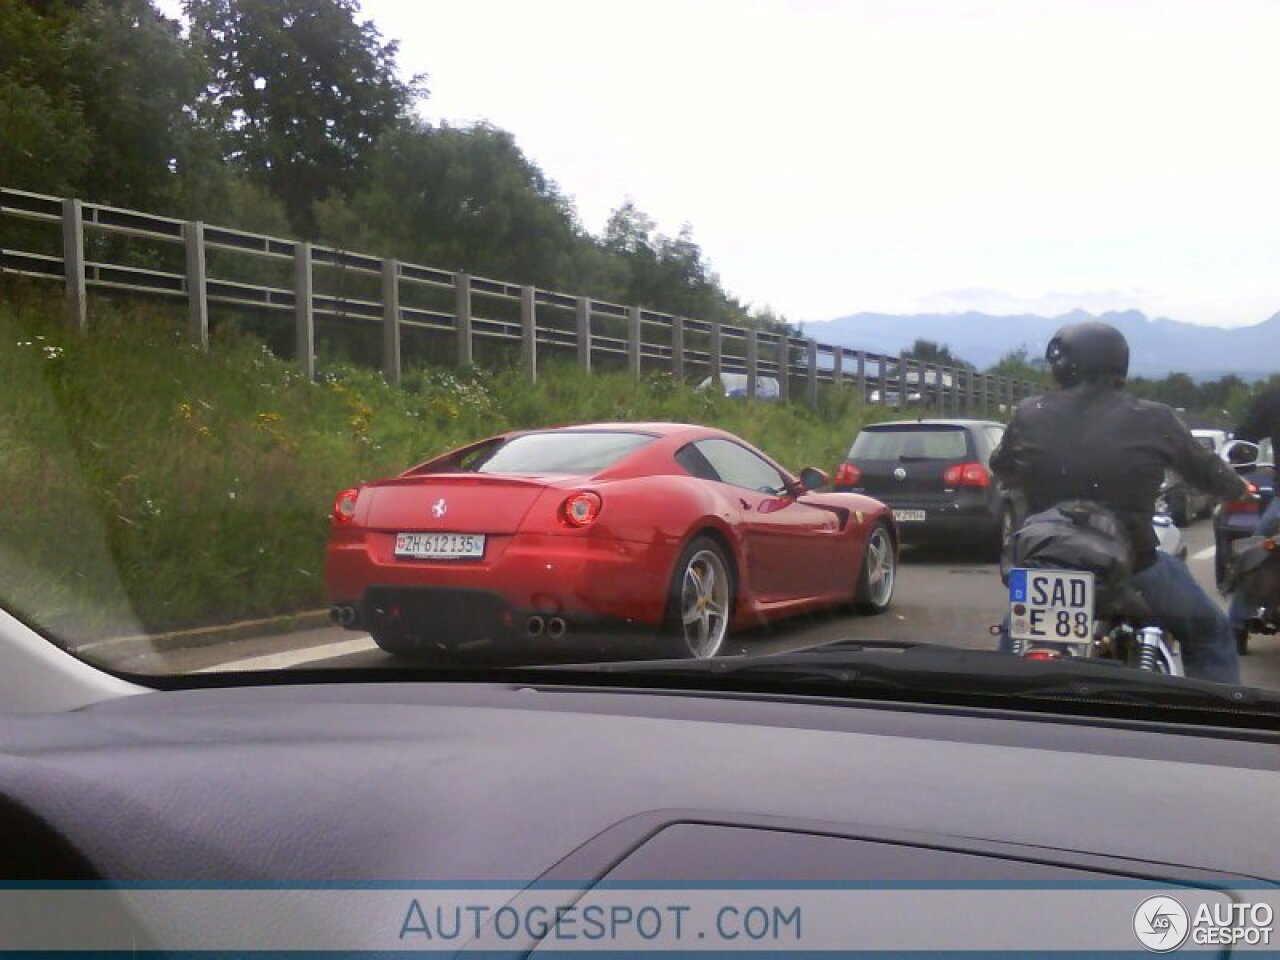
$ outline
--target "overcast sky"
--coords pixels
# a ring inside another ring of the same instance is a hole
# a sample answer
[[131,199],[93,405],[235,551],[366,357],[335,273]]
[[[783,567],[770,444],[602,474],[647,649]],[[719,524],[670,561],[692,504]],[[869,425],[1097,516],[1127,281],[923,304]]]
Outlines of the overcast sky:
[[1280,309],[1280,55],[1280,3],[1237,0],[1064,0],[1060,2],[863,0],[643,0],[624,4],[602,0],[363,0],[363,9],[387,37],[399,39],[404,72],[427,71],[431,93],[421,110],[431,121],[489,121],[513,132],[528,155],[573,199],[586,227],[598,234],[611,210],[629,196],[671,234],[686,220],[727,287],[738,296],[807,323],[858,311],[1137,309],[1186,321],[1224,325],[1260,322]]

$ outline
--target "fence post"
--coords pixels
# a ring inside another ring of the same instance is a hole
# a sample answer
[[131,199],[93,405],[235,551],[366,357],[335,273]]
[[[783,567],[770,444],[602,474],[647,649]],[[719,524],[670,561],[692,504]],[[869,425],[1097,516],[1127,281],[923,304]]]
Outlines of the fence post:
[[402,375],[401,350],[399,281],[399,262],[394,259],[384,259],[382,266],[382,296],[384,320],[383,327],[383,376],[389,383],[400,384]]
[[300,242],[295,245],[295,280],[294,285],[296,341],[296,359],[301,363],[308,379],[313,380],[315,376],[315,331],[313,305],[312,246],[310,242]]
[[591,328],[591,299],[586,297],[578,297],[576,301],[577,335],[577,352],[579,366],[587,371],[591,370],[592,333]]
[[629,314],[627,348],[628,354],[628,367],[633,376],[638,379],[641,375],[642,315],[640,306],[636,305],[630,308]]
[[66,289],[66,316],[68,324],[75,329],[82,332],[87,329],[87,290],[84,245],[84,230],[82,202],[77,199],[64,199],[63,204],[63,252]]
[[455,326],[457,354],[457,362],[460,367],[471,367],[474,363],[472,324],[471,282],[469,275],[460,272],[455,275]]
[[778,334],[777,353],[777,360],[779,391],[779,398],[784,401],[789,399],[790,393],[789,387],[790,357],[790,344],[788,335],[784,332]]
[[527,380],[536,381],[537,359],[537,340],[535,290],[533,286],[522,286],[520,305],[521,331],[521,365]]
[[864,351],[855,351],[856,369],[856,378],[859,395],[859,402],[864,405],[867,401],[866,380],[866,355]]
[[209,347],[209,319],[208,310],[206,256],[204,242],[204,227],[201,221],[188,221],[184,227],[184,234],[186,258],[186,281],[188,298],[189,340],[200,349],[207,351]]
[[[748,328],[746,332],[746,372],[747,382],[746,387],[748,399],[754,401],[757,393],[758,379],[758,331],[754,328]],[[785,389],[783,389],[783,396],[785,399]],[[786,382],[780,379],[780,383]]]
[[840,346],[833,347],[833,385],[838,392],[843,389],[843,364],[844,348]]
[[816,340],[809,338],[807,342],[807,366],[806,401],[811,408],[816,408],[818,399],[818,373],[817,369],[818,349]]
[[678,383],[684,383],[684,318],[675,315],[672,319],[672,377]]
[[719,323],[714,321],[710,323],[709,336],[709,361],[710,371],[709,375],[714,389],[719,390],[723,388],[721,381],[723,370],[723,358],[722,331]]

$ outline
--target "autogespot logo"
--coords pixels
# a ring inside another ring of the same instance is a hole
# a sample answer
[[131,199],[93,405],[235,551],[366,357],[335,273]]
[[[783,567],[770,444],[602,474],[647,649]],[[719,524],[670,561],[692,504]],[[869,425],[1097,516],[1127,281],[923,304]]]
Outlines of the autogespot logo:
[[1189,933],[1190,917],[1183,905],[1177,900],[1169,896],[1157,895],[1147,899],[1138,907],[1133,920],[1134,932],[1141,944],[1150,951],[1161,953],[1173,951],[1184,943]]

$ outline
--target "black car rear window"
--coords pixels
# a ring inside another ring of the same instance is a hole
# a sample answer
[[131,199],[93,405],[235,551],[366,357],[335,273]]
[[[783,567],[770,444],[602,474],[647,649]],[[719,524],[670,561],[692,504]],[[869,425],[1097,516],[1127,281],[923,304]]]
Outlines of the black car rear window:
[[848,454],[850,460],[961,460],[968,456],[969,447],[967,434],[963,427],[927,427],[906,426],[889,428],[870,428],[859,432]]
[[655,440],[651,435],[628,432],[557,431],[527,434],[515,437],[502,444],[477,463],[469,465],[470,469],[487,474],[595,474],[614,465],[624,457]]

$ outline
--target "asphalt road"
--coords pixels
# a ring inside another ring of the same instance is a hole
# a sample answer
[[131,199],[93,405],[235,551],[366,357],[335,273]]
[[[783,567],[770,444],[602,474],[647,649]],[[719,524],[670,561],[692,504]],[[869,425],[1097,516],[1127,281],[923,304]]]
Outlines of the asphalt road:
[[[905,550],[894,602],[888,613],[877,617],[825,614],[808,616],[731,637],[726,653],[768,652],[810,646],[846,638],[927,640],[967,648],[994,648],[995,642],[988,629],[1001,617],[1005,597],[996,565],[975,561],[961,552],[918,551]],[[294,667],[396,667],[397,660],[377,649],[368,636],[334,628],[239,641],[210,649],[181,651],[158,657],[152,668],[189,671],[268,669]],[[1242,660],[1243,680],[1250,685],[1280,689],[1280,637],[1251,637],[1251,653]],[[1202,520],[1184,532],[1189,548],[1189,564],[1197,580],[1217,598],[1213,583],[1213,542],[1209,521]]]

